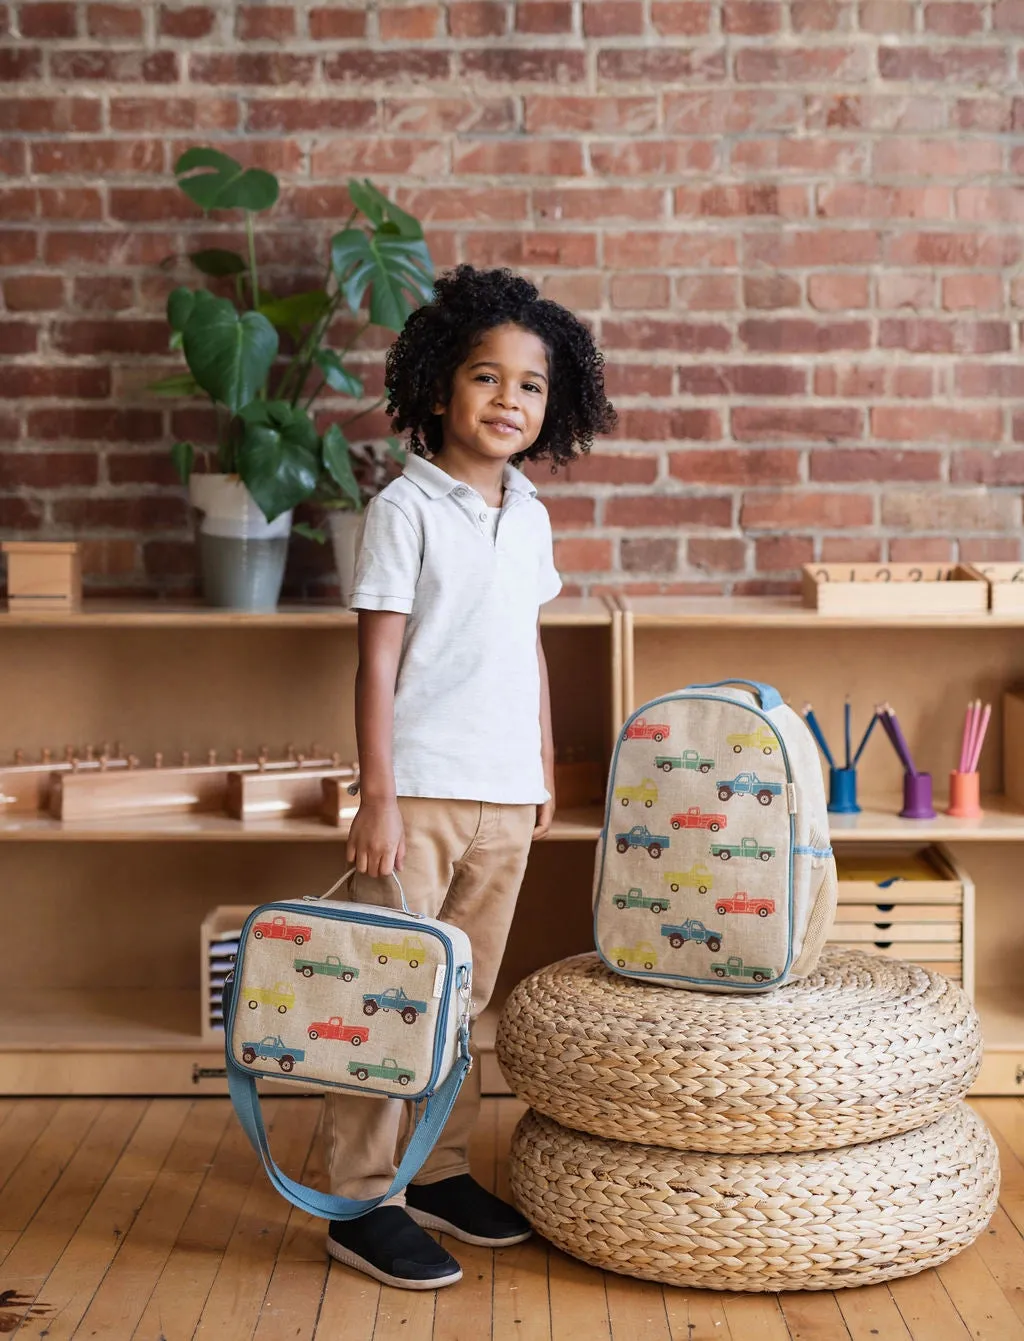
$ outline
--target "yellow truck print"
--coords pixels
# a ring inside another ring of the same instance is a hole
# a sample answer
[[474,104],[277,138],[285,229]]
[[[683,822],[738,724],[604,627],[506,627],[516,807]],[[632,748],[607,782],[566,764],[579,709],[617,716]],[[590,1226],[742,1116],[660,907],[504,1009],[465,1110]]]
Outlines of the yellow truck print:
[[615,788],[615,797],[625,806],[631,802],[642,803],[645,807],[650,808],[658,801],[659,794],[657,786],[649,779],[645,779],[638,785],[633,786],[625,785]]
[[419,938],[411,937],[404,937],[402,941],[397,943],[385,943],[381,942],[372,944],[371,951],[377,958],[379,963],[383,965],[387,963],[389,959],[402,960],[408,963],[409,967],[415,969],[424,961],[427,952],[424,944]]
[[762,726],[750,733],[733,733],[726,737],[727,742],[732,748],[735,753],[739,753],[745,748],[759,749],[764,755],[770,755],[778,746],[778,739],[774,732]]
[[263,1004],[275,1006],[279,1013],[283,1014],[295,1004],[295,992],[285,984],[277,983],[273,988],[251,987],[243,988],[242,996],[247,1002],[249,1009],[256,1009],[258,1005]]
[[656,966],[658,957],[654,947],[647,942],[639,942],[632,946],[623,946],[612,948],[609,954],[619,968],[624,968],[628,964],[641,965],[645,969],[650,970]]
[[702,864],[698,863],[688,871],[683,872],[675,871],[667,872],[663,878],[673,892],[677,891],[682,888],[693,888],[702,894],[707,893],[714,885],[714,875]]

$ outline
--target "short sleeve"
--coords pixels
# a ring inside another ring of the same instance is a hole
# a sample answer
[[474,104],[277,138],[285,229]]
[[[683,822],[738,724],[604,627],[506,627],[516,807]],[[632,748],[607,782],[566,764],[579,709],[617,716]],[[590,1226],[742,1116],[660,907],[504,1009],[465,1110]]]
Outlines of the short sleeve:
[[350,606],[354,609],[394,612],[408,614],[412,609],[421,566],[421,549],[420,538],[413,524],[398,505],[379,495],[366,508],[359,544]]
[[540,546],[538,592],[538,603],[543,604],[555,598],[562,589],[562,581],[555,567],[553,553],[553,540],[549,516],[543,504],[538,503],[540,522]]

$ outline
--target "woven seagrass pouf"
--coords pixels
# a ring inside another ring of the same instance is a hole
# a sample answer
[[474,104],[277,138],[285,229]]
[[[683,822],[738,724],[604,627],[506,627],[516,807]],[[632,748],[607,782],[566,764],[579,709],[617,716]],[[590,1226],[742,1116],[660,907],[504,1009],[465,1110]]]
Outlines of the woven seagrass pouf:
[[609,971],[593,953],[566,959],[523,979],[506,1002],[497,1034],[497,1057],[512,1091],[533,1108],[574,1129],[621,1140],[691,1150],[732,1154],[833,1149],[902,1133],[935,1121],[967,1094],[982,1061],[979,1019],[964,991],[947,979],[921,967],[864,953],[826,948],[814,973],[767,996],[709,994],[641,983]]
[[972,1242],[984,1229],[996,1206],[999,1180],[997,1148],[984,1123],[962,1101],[934,1123],[905,1134],[836,1151],[781,1155],[718,1156],[615,1141],[573,1131],[530,1111],[521,1119],[513,1138],[509,1180],[517,1204],[540,1233],[566,1252],[599,1268],[683,1287],[738,1291],[827,1290],[881,1282],[941,1264]]

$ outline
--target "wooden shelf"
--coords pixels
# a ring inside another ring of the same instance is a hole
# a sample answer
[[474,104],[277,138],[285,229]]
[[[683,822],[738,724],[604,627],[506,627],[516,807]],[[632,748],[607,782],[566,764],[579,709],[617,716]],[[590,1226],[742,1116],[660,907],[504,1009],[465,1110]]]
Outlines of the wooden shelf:
[[898,813],[902,803],[897,794],[887,798],[862,801],[863,811],[858,815],[829,814],[829,826],[833,843],[861,842],[1007,842],[1024,841],[1024,813],[1001,796],[990,796],[983,799],[983,814],[977,819],[957,819],[944,814],[945,798],[936,799],[936,818],[928,820],[909,820],[901,818]]
[[[208,814],[185,815],[65,822],[42,816],[25,815],[0,818],[0,841],[17,842],[272,842],[287,841],[339,842],[347,836],[347,826],[336,827],[315,820],[281,819],[241,822],[224,815]],[[547,841],[593,840],[598,837],[602,820],[601,807],[578,809],[557,814]]]
[[[80,611],[0,612],[0,628],[90,628],[173,628],[208,629],[245,627],[289,629],[312,628],[356,628],[357,614],[339,605],[311,603],[281,606],[270,612],[252,612],[212,609],[200,604],[87,600]],[[613,618],[611,608],[599,598],[565,597],[549,603],[541,609],[541,624],[555,626],[608,625]]]
[[893,615],[824,615],[803,606],[799,598],[730,597],[699,597],[685,598],[652,596],[623,598],[622,602],[637,628],[725,628],[748,629],[766,628],[841,629],[871,628],[896,629],[908,626],[916,629],[933,628],[952,630],[986,628],[1024,628],[1024,612],[942,615],[931,613],[919,616]]

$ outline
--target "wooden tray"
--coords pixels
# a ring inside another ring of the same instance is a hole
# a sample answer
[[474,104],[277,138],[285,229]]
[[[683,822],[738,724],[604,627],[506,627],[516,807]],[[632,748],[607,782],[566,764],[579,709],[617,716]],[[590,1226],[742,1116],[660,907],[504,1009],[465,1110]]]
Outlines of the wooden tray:
[[1001,613],[1024,612],[1024,564],[1000,562],[971,565],[971,569],[975,572],[986,582],[989,595],[989,607],[992,611]]
[[823,564],[804,564],[802,587],[804,605],[827,615],[894,615],[963,614],[987,611],[990,589],[979,571],[965,565],[911,564]]

